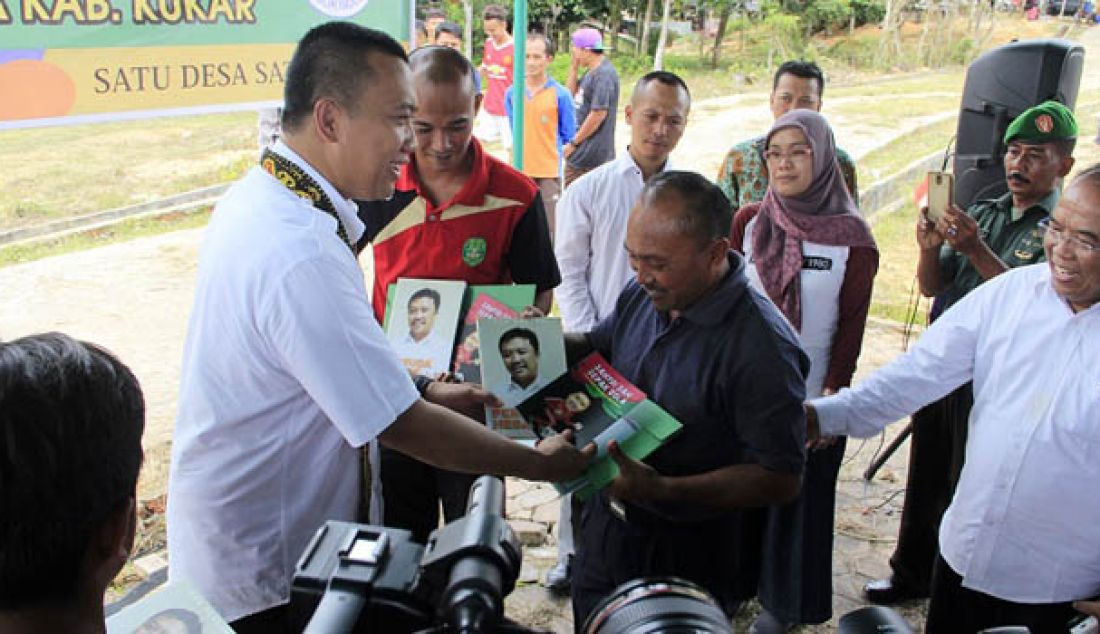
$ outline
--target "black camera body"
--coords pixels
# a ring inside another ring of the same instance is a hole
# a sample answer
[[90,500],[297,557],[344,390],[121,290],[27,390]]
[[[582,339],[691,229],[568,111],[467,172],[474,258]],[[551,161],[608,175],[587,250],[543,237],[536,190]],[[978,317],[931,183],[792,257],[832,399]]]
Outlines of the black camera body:
[[411,631],[430,629],[461,632],[494,631],[503,623],[503,599],[513,590],[520,566],[521,552],[518,540],[503,516],[503,484],[497,477],[481,476],[471,488],[466,516],[434,531],[424,547],[413,541],[409,531],[330,520],[318,530],[297,564],[291,591],[291,610],[296,627],[308,632]]

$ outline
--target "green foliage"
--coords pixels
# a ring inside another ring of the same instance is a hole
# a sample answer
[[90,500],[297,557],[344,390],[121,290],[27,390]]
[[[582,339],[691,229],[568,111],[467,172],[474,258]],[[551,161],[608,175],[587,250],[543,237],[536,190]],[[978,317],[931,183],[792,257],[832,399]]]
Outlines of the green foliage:
[[830,59],[844,64],[853,68],[879,68],[880,64],[879,56],[880,43],[878,36],[857,35],[852,37],[841,38],[827,47],[823,52],[824,56]]
[[852,14],[852,8],[849,0],[809,0],[803,12],[802,19],[809,33],[824,31],[828,33],[847,25]]
[[799,58],[806,57],[808,39],[804,37],[800,17],[779,11],[767,14],[759,29],[765,37],[765,45],[768,51],[775,54],[784,59]]
[[131,219],[106,227],[66,234],[46,240],[0,246],[0,267],[23,263],[63,254],[130,240],[135,238],[156,235],[169,232],[205,226],[209,220],[212,209],[208,208],[194,212],[167,214],[162,216]]
[[953,38],[949,43],[944,62],[947,64],[966,64],[971,62],[979,53],[976,42],[970,37]]
[[[646,55],[620,54],[613,59],[613,63],[621,78],[630,77],[639,77],[653,69],[653,57]],[[624,79],[623,86],[627,85]]]
[[886,8],[883,0],[851,0],[851,8],[855,18],[856,27],[866,24],[877,24],[881,23],[885,16]]

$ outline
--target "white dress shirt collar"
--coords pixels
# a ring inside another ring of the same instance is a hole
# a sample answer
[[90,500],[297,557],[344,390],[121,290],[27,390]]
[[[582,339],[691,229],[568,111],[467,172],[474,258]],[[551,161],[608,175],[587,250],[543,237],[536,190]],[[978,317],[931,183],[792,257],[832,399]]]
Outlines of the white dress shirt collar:
[[358,207],[355,202],[342,196],[336,189],[325,177],[303,158],[280,139],[272,148],[274,152],[286,158],[296,164],[320,185],[323,191],[332,203],[349,238],[353,245],[359,241],[365,231],[365,226],[358,216]]
[[[644,172],[630,153],[630,146],[628,145],[625,151],[620,154],[614,161],[616,172],[623,175],[632,174],[640,175]],[[656,173],[677,169],[672,162],[671,157],[670,156]]]

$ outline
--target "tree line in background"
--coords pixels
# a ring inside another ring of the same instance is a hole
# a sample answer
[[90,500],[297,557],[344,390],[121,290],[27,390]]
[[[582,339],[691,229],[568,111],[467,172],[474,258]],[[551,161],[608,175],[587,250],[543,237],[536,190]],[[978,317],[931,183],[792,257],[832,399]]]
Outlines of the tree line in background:
[[[596,26],[605,33],[605,44],[624,78],[661,66],[665,47],[658,41],[667,29],[668,44],[691,42],[694,46],[678,46],[662,67],[675,71],[721,69],[750,82],[767,76],[783,60],[794,58],[828,61],[858,69],[907,69],[967,63],[983,49],[992,32],[994,7],[1014,8],[1009,0],[528,0],[529,28],[546,33],[557,42],[559,51],[568,52],[568,33],[582,25]],[[479,59],[484,37],[480,22],[485,5],[493,3],[511,8],[512,0],[441,0],[429,4],[443,9],[450,19],[461,24],[471,24],[473,58]],[[919,24],[919,37],[904,39],[901,31],[905,23]],[[430,5],[422,0],[417,7],[422,12]],[[567,55],[559,55],[558,64],[567,63]],[[878,29],[858,29],[871,24]]]

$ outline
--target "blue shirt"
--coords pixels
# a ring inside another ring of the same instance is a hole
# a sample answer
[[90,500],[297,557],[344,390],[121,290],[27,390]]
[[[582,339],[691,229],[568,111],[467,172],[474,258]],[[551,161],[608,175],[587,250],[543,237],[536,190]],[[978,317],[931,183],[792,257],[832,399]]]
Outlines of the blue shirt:
[[[591,345],[607,357],[616,369],[683,424],[681,432],[649,457],[645,462],[667,476],[693,475],[736,464],[753,463],[778,472],[801,474],[805,458],[805,377],[810,364],[789,324],[769,300],[748,286],[743,258],[731,251],[729,272],[714,290],[670,322],[668,313],[658,312],[636,280],[631,280],[621,294],[613,312],[587,335]],[[669,515],[685,518],[717,515],[716,509],[682,508]]]

